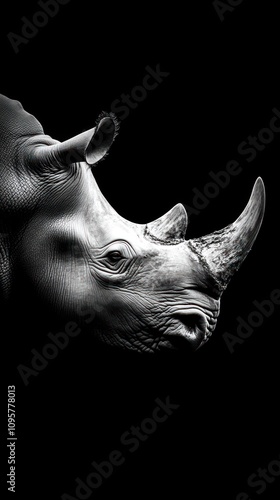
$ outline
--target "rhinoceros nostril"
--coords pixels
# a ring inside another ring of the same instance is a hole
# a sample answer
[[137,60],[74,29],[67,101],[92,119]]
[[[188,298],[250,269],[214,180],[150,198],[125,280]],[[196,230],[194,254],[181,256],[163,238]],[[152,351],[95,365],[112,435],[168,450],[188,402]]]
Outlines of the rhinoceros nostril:
[[197,349],[200,344],[206,339],[207,333],[207,323],[206,316],[201,312],[194,309],[192,310],[181,310],[176,312],[172,317],[172,322],[169,329],[165,333],[165,338],[176,348],[187,348],[188,343],[192,350]]
[[201,330],[204,334],[207,328],[207,325],[205,317],[202,313],[189,313],[185,312],[183,313],[179,313],[175,315],[175,318],[179,320],[186,328],[190,334],[194,334]]

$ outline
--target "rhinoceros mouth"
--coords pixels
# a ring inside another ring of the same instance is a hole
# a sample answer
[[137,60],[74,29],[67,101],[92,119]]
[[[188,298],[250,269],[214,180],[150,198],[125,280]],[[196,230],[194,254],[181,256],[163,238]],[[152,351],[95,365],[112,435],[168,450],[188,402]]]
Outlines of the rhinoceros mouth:
[[172,318],[172,328],[167,331],[164,336],[165,338],[173,349],[182,349],[192,347],[190,348],[196,349],[208,341],[212,334],[216,326],[217,318],[196,310],[190,310],[188,311],[178,311]]

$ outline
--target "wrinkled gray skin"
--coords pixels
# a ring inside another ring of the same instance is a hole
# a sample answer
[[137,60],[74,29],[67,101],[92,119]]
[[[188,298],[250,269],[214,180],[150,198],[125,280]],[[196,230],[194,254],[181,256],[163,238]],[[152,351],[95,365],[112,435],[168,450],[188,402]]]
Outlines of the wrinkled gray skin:
[[184,240],[187,224],[187,215],[183,206],[179,204],[159,220],[146,225],[133,224],[119,216],[102,195],[93,176],[91,168],[108,150],[115,136],[116,122],[112,115],[102,115],[95,128],[63,144],[45,135],[39,122],[16,102],[0,95],[0,221],[0,256],[1,272],[0,287],[2,304],[10,299],[18,269],[22,270],[38,298],[70,319],[75,313],[90,319],[94,335],[103,342],[142,352],[153,352],[165,347],[172,349],[189,345],[196,349],[206,342],[215,328],[220,306],[220,297],[231,276],[238,268],[252,246],[260,227],[264,211],[264,184],[258,179],[247,207],[235,223],[210,235],[193,240]]

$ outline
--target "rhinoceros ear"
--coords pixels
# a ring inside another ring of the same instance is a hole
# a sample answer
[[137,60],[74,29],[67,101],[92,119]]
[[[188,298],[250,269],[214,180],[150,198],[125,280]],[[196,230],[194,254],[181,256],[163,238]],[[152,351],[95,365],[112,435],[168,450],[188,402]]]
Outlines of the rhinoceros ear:
[[97,122],[95,127],[72,138],[61,143],[57,142],[50,145],[37,145],[34,150],[31,161],[38,166],[38,164],[47,167],[48,165],[56,167],[60,165],[65,166],[79,162],[86,162],[91,166],[95,164],[105,157],[117,134],[118,128],[118,121],[113,113],[107,113],[103,112],[98,118]]
[[188,219],[186,211],[182,204],[177,204],[168,212],[164,215],[158,219],[146,225],[145,235],[152,239],[156,242],[167,244],[177,244],[185,240],[184,239],[188,223]]
[[105,157],[117,135],[119,128],[119,123],[116,117],[113,113],[109,113],[103,112],[98,118],[96,127],[93,129],[94,131],[91,138],[86,147],[85,152],[85,160],[90,166],[95,164]]

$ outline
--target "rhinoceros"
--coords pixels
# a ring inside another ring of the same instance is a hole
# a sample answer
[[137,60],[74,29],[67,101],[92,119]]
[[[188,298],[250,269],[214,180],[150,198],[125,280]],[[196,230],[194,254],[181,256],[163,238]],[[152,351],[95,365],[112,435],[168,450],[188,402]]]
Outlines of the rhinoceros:
[[1,297],[2,305],[10,301],[19,272],[28,283],[39,301],[59,313],[66,319],[76,314],[83,320],[82,310],[91,313],[91,327],[95,338],[105,343],[140,352],[155,352],[167,349],[180,350],[187,346],[195,350],[206,343],[214,331],[219,313],[221,295],[252,247],[261,226],[265,207],[265,191],[261,177],[256,180],[248,204],[237,220],[223,229],[199,238],[185,240],[188,218],[184,206],[179,203],[157,220],[146,224],[133,223],[120,216],[110,205],[100,191],[92,172],[92,167],[105,157],[116,136],[118,126],[116,117],[110,113],[101,113],[93,128],[65,142],[60,142],[47,135],[35,117],[24,110],[21,104],[2,95],[0,99],[0,146],[1,150],[0,187],[0,223]]

